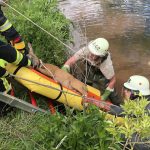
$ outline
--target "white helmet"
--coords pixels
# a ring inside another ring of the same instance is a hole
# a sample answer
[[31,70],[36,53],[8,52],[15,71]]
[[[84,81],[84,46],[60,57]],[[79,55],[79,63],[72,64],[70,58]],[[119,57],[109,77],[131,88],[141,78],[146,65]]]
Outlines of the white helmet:
[[129,89],[132,90],[139,91],[143,96],[150,95],[150,91],[149,82],[147,78],[143,76],[138,75],[134,75],[130,77],[127,82],[124,83],[124,87]]
[[105,56],[108,52],[109,44],[107,40],[103,38],[97,38],[96,40],[92,41],[88,44],[89,51],[93,54],[99,56]]

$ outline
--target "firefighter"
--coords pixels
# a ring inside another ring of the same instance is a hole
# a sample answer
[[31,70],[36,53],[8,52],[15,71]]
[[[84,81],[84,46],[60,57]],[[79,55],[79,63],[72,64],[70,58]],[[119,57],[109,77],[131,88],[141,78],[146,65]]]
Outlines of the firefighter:
[[[123,96],[125,101],[128,100],[135,100],[133,101],[140,100],[142,98],[146,98],[149,102],[145,108],[145,112],[149,115],[150,115],[150,86],[149,81],[146,77],[138,75],[132,75],[128,80],[128,81],[123,84]],[[150,144],[145,144],[141,142],[143,142],[150,141],[150,137],[149,137],[145,139],[140,139],[139,135],[136,133],[135,132],[132,136],[131,142],[136,143],[134,146],[134,150],[149,150],[150,148]],[[110,107],[109,113],[117,116],[124,117],[124,113],[123,115],[124,110],[121,107],[113,105]]]
[[[134,75],[130,77],[129,77],[128,81],[123,84],[123,97],[124,101],[129,100],[140,100],[142,98],[146,98],[148,102],[149,100],[150,102],[150,86],[149,81],[146,77],[138,75]],[[114,115],[120,116],[124,116],[123,111],[123,109],[122,108],[118,106],[112,105],[110,111],[108,112]],[[149,102],[145,109],[146,111],[146,112],[150,113],[149,110],[150,112],[150,104]]]
[[116,79],[114,69],[111,58],[111,56],[108,50],[109,49],[109,45],[108,41],[104,38],[98,38],[94,40],[90,42],[89,42],[88,46],[86,46],[82,48],[78,51],[70,58],[67,60],[62,68],[64,71],[69,72],[70,72],[71,68],[73,68],[72,70],[74,70],[74,66],[78,66],[79,70],[84,70],[81,72],[75,71],[79,75],[81,75],[81,77],[76,76],[76,78],[77,78],[83,82],[84,82],[86,75],[86,83],[100,90],[102,93],[101,99],[104,100],[110,99],[111,100],[113,104],[119,105],[121,101],[116,92],[114,89],[116,81]]
[[[0,31],[1,35],[5,37],[9,44],[7,44],[3,42],[0,40],[0,92],[10,93],[11,89],[11,85],[8,81],[7,78],[9,75],[9,74],[5,69],[5,65],[6,67],[7,63],[11,63],[18,66],[18,67],[27,66],[33,66],[34,68],[39,66],[40,65],[40,61],[39,60],[33,53],[29,54],[28,53],[25,47],[25,44],[22,38],[13,26],[9,20],[5,17],[3,12],[1,8],[1,6],[5,6],[5,1],[0,0]],[[1,102],[0,105],[0,115],[5,113],[2,112],[6,112],[6,110],[7,108],[5,103]]]
[[9,85],[8,82],[5,77],[8,76],[8,72],[5,69],[5,65],[8,61],[8,63],[12,63],[18,66],[28,66],[33,65],[31,66],[35,67],[39,66],[40,62],[37,57],[33,54],[28,53],[25,47],[25,44],[22,38],[13,26],[5,16],[1,8],[1,6],[5,6],[5,1],[1,0],[0,1],[0,31],[1,35],[5,37],[6,39],[10,44],[7,44],[1,41],[0,42],[0,91],[2,92],[7,91],[5,92],[9,91],[10,87],[10,83]]
[[136,100],[134,99],[139,98],[143,96],[149,101],[150,101],[150,92],[149,81],[146,77],[138,75],[134,75],[130,77],[127,82],[124,83],[124,98],[127,99]]
[[[8,76],[9,78],[9,74],[5,69],[5,65],[6,67],[7,63],[11,63],[19,67],[25,66],[29,66],[38,67],[40,65],[40,61],[38,61],[34,59],[31,58],[33,57],[29,57],[26,55],[24,55],[17,50],[9,44],[3,43],[5,42],[0,41],[0,92],[2,92],[10,94],[11,88],[12,88],[11,85],[7,79]],[[0,102],[0,116],[2,116],[6,114],[11,110],[9,108],[5,103],[1,102]]]
[[22,38],[16,30],[11,23],[5,16],[2,10],[2,8],[1,8],[3,3],[2,2],[1,0],[0,2],[0,32],[2,36],[4,36],[7,41],[18,50],[23,53],[26,52],[27,54],[27,51],[25,47],[25,44]]

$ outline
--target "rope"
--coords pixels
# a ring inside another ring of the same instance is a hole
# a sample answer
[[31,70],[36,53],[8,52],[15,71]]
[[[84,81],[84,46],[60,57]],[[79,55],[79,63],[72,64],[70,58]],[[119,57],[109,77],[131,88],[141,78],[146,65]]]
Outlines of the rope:
[[[111,110],[112,112],[116,113],[116,111],[111,108],[111,106],[120,107],[113,104],[106,103],[105,101],[99,100],[89,97],[88,97],[85,95],[81,96],[81,95],[74,94],[67,91],[64,91],[63,88],[59,89],[53,87],[49,85],[45,84],[38,83],[38,82],[23,78],[16,75],[10,74],[10,76],[21,79],[22,80],[32,83],[43,86],[49,88],[59,91],[62,95],[62,93],[65,94],[64,97],[65,95],[66,97],[66,94],[70,94],[70,95],[79,97],[83,99],[83,107],[85,111],[86,105],[88,103],[90,103],[100,108],[101,109],[103,109],[107,111]],[[56,98],[58,99],[60,96],[60,95]],[[68,106],[68,103],[66,100],[67,104]],[[66,99],[67,101],[67,98]]]
[[4,4],[16,12],[22,16],[26,19],[37,27],[39,28],[46,33],[52,37],[56,40],[60,42],[62,44],[68,48],[72,51],[75,52],[75,50],[74,50],[69,46],[60,40],[55,36],[43,28],[39,25],[37,24],[29,18],[28,17],[24,15],[20,12],[5,2],[3,1]]
[[[20,12],[5,2],[3,1],[4,4],[16,12],[22,16],[26,19],[37,27],[39,28],[46,33],[52,37],[56,40],[58,41],[65,46],[71,50],[71,51],[76,52],[75,50],[74,50],[69,46],[60,40],[52,34],[37,24],[29,18],[28,17],[24,15]],[[50,72],[47,68],[43,65],[44,68],[49,72]],[[54,76],[52,75],[54,79],[55,80]],[[86,77],[84,74],[85,78],[86,80]]]
[[20,79],[25,81],[39,85],[49,88],[59,91],[65,93],[75,96],[79,97],[83,97],[83,96],[71,93],[70,92],[58,89],[47,84],[44,84],[34,81],[24,78],[20,77],[16,75],[10,74],[11,77],[12,75],[12,77]]
[[[72,51],[75,52],[72,48],[60,40],[52,34],[37,24],[29,18],[28,17],[24,15],[20,12],[5,2],[3,1],[4,4],[16,12],[22,16],[37,27],[41,29],[43,31],[52,37],[56,40],[60,42],[62,44],[68,48]],[[54,76],[50,70],[44,66],[43,62],[42,65],[51,75],[52,75],[53,79],[57,82],[54,77]],[[85,75],[85,84],[87,79]],[[21,80],[21,77],[17,77],[20,78]],[[48,88],[48,85],[44,85],[47,86]],[[86,67],[87,69],[87,64]],[[87,75],[87,70],[86,73]],[[32,82],[34,82],[33,80]],[[39,84],[38,82],[37,84]],[[53,88],[52,86],[51,88]],[[57,88],[56,90],[58,90]],[[27,79],[26,80],[27,82]]]

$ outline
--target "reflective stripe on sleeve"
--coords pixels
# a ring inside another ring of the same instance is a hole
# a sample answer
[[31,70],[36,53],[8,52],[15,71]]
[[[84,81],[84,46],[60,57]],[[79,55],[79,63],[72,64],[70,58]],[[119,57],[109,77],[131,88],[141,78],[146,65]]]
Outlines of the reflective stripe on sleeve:
[[1,26],[0,27],[0,31],[3,32],[9,29],[12,25],[9,21],[10,20],[6,20],[6,22]]
[[21,61],[23,59],[23,55],[19,52],[16,50],[17,54],[16,61],[13,62],[13,64],[18,65]]
[[11,90],[11,83],[10,85],[6,78],[1,78],[1,79],[3,82],[3,84],[6,90],[5,92],[7,93],[8,92]]

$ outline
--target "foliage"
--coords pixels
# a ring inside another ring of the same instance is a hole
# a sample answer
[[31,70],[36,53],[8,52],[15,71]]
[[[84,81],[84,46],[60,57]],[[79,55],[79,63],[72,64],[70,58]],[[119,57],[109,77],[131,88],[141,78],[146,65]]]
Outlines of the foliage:
[[[125,117],[124,121],[125,121],[124,125],[118,126],[115,119],[113,123],[105,120],[105,116],[102,112],[101,114],[98,109],[94,107],[90,107],[88,113],[78,112],[74,116],[70,111],[65,117],[60,114],[53,115],[47,114],[38,114],[34,115],[23,113],[16,114],[12,114],[6,118],[0,118],[0,125],[1,127],[0,132],[0,141],[1,145],[0,149],[5,150],[11,149],[16,150],[20,149],[25,150],[39,149],[42,150],[52,149],[67,150],[77,150],[75,149],[84,150],[102,150],[109,149],[116,150],[121,148],[117,145],[122,143],[121,135],[124,135],[126,140],[125,148],[129,143],[132,147],[133,145],[131,142],[132,136],[135,132],[142,138],[149,137],[150,131],[150,116],[145,113],[144,109],[147,104],[147,100],[143,99],[144,100],[130,101],[126,101],[124,106],[122,106],[125,111],[124,113]],[[10,9],[5,10],[7,15],[9,19],[14,25],[17,29],[22,35],[27,43],[28,41],[32,42],[34,48],[36,53],[43,61],[54,64],[59,66],[63,64],[66,56],[65,51],[66,47],[61,43],[56,40],[56,39],[49,35],[49,33],[53,35],[63,42],[67,43],[70,39],[69,26],[70,22],[58,11],[56,0],[23,0],[18,4],[18,0],[13,0],[15,1],[11,1],[10,5],[29,18],[35,23],[33,24],[28,20],[17,13]],[[44,30],[40,30],[41,26]]]
[[65,51],[67,48],[61,43],[57,40],[56,41],[57,37],[61,42],[68,43],[70,38],[69,25],[70,27],[70,21],[64,17],[64,15],[58,10],[57,5],[57,1],[55,0],[50,0],[52,1],[46,0],[23,0],[18,2],[18,0],[14,0],[9,3],[10,5],[11,6],[22,14],[28,18],[26,18],[16,12],[10,8],[6,8],[8,9],[4,11],[6,15],[25,40],[27,44],[28,41],[32,42],[32,45],[35,52],[38,56],[40,58],[45,62],[54,64],[59,66],[63,64],[65,59],[66,59]]
[[94,107],[90,107],[90,113],[85,114],[81,112],[76,112],[76,115],[72,114],[67,114],[69,115],[64,116],[58,113],[54,115],[46,114],[40,114],[33,115],[24,113],[16,114],[16,116],[10,116],[6,118],[0,120],[0,124],[1,128],[0,137],[1,149],[5,150],[12,149],[18,150],[20,149],[25,150],[25,149],[29,150],[38,149],[43,150],[50,149],[52,150],[57,148],[60,150],[84,150],[82,149],[91,150],[102,150],[106,149],[111,146],[115,148],[115,141],[112,140],[112,137],[105,128],[109,125],[105,120],[104,114],[100,114],[98,109]]
[[[124,110],[123,114],[125,115],[124,120],[124,124],[120,126],[118,126],[116,125],[116,121],[115,119],[112,125],[111,123],[109,129],[107,130],[115,136],[113,137],[118,139],[115,139],[119,141],[117,136],[115,135],[120,135],[119,137],[124,136],[126,140],[126,144],[124,146],[125,148],[128,144],[129,145],[132,147],[133,147],[135,143],[133,141],[133,135],[137,136],[137,141],[135,142],[140,142],[141,139],[148,138],[150,137],[150,116],[147,109],[146,111],[145,109],[147,105],[148,105],[149,101],[143,97],[142,99],[138,99],[134,101],[131,100],[125,101],[124,105],[122,107]],[[121,139],[120,142],[121,144]],[[150,142],[149,140],[148,142]]]

